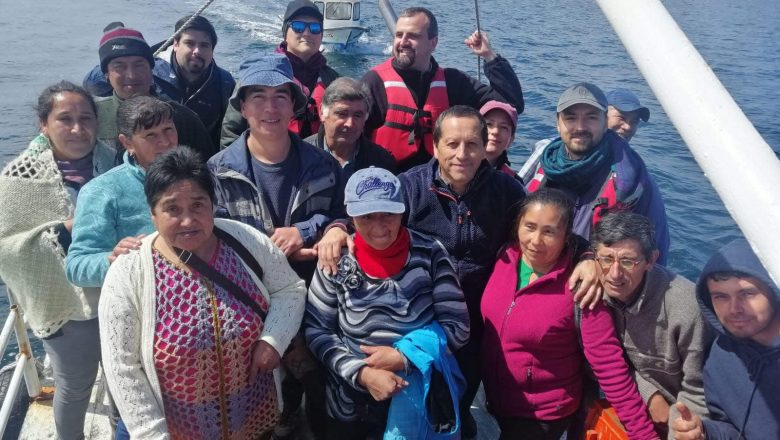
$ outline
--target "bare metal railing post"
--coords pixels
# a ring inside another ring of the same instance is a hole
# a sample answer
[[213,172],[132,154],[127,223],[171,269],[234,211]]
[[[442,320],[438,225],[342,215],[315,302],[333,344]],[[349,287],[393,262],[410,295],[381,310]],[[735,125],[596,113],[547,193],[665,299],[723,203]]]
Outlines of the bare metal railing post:
[[[27,333],[22,310],[17,309],[18,313],[18,317],[15,321],[15,330],[17,338],[17,342],[19,347],[19,358],[26,357],[29,362],[25,362],[24,372],[24,376],[28,394],[32,398],[38,397],[41,392],[41,386],[34,360],[31,345]],[[11,307],[17,307],[16,305]]]
[[19,350],[17,361],[13,374],[0,409],[0,438],[3,436],[23,377],[24,378],[29,397],[37,397],[41,392],[41,387],[34,361],[29,339],[27,335],[22,313],[17,305],[13,304],[10,308],[8,317],[0,335],[0,348],[4,354],[12,331],[15,331]]

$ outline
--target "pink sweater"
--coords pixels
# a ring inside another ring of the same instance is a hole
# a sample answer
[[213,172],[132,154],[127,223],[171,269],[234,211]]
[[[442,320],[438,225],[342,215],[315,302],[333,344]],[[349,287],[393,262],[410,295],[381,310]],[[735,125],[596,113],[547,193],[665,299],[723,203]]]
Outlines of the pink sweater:
[[[521,254],[516,244],[501,252],[483,296],[481,306],[485,324],[482,352],[484,385],[490,407],[498,416],[534,418],[544,420],[552,420],[568,416],[576,411],[582,397],[583,354],[578,339],[574,318],[573,298],[567,286],[571,257],[567,250],[549,273],[519,291],[514,290],[517,283],[517,264]],[[600,302],[594,311],[583,310],[581,328],[584,355],[591,366],[606,397],[615,409],[631,439],[657,439],[643,402],[623,357],[622,347],[616,337],[611,317],[605,305]]]

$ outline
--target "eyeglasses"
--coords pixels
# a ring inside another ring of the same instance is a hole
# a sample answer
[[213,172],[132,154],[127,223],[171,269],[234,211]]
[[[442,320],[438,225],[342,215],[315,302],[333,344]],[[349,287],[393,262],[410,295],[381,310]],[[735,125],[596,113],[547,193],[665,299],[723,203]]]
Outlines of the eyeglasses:
[[610,270],[614,263],[617,262],[621,268],[627,270],[631,270],[643,261],[639,260],[636,260],[628,258],[624,258],[616,259],[610,256],[598,256],[594,258],[601,266],[604,271]]
[[295,33],[302,34],[308,26],[310,32],[315,35],[321,33],[323,29],[322,23],[316,22],[311,22],[297,21],[290,21],[290,27]]

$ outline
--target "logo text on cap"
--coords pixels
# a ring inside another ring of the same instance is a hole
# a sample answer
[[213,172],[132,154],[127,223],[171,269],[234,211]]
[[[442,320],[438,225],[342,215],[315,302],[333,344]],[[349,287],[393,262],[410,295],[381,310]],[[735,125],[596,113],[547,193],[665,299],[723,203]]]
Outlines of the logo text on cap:
[[356,189],[356,194],[360,197],[366,193],[373,190],[383,190],[391,193],[395,191],[395,184],[390,181],[383,181],[377,177],[369,177],[358,183]]

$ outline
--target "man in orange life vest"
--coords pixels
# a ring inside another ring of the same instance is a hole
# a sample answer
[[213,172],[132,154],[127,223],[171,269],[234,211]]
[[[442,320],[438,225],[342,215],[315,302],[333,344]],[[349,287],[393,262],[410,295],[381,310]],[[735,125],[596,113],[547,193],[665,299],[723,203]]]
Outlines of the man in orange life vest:
[[520,114],[525,106],[519,80],[506,59],[493,52],[486,34],[476,32],[464,41],[473,53],[485,59],[484,71],[491,85],[484,85],[461,71],[453,68],[441,68],[431,55],[438,42],[438,25],[435,17],[427,8],[413,7],[403,11],[397,20],[393,45],[393,57],[369,71],[362,79],[372,93],[373,103],[366,126],[366,132],[373,141],[390,151],[397,161],[399,171],[404,171],[414,166],[428,161],[433,155],[432,129],[440,113],[453,105],[467,105],[477,109],[492,99],[512,104]]
[[[308,0],[293,0],[288,4],[283,20],[282,32],[284,40],[275,51],[285,55],[291,63],[295,80],[303,86],[308,102],[306,107],[297,111],[289,126],[289,130],[304,138],[317,133],[320,125],[319,110],[325,89],[333,80],[341,75],[327,65],[327,61],[320,51],[323,34],[323,15],[314,3]],[[248,128],[246,121],[241,115],[239,110],[229,105],[223,123],[220,144],[224,149]]]
[[662,265],[666,264],[669,247],[669,232],[663,199],[656,183],[649,173],[644,162],[625,140],[607,127],[607,114],[608,102],[604,93],[595,85],[583,82],[574,85],[565,90],[559,99],[557,107],[557,128],[560,136],[544,146],[532,177],[526,187],[530,193],[545,185],[565,191],[574,199],[576,208],[573,231],[585,238],[589,238],[591,230],[608,212],[621,211],[631,211],[649,217],[655,226],[657,247],[660,253],[657,262]]

